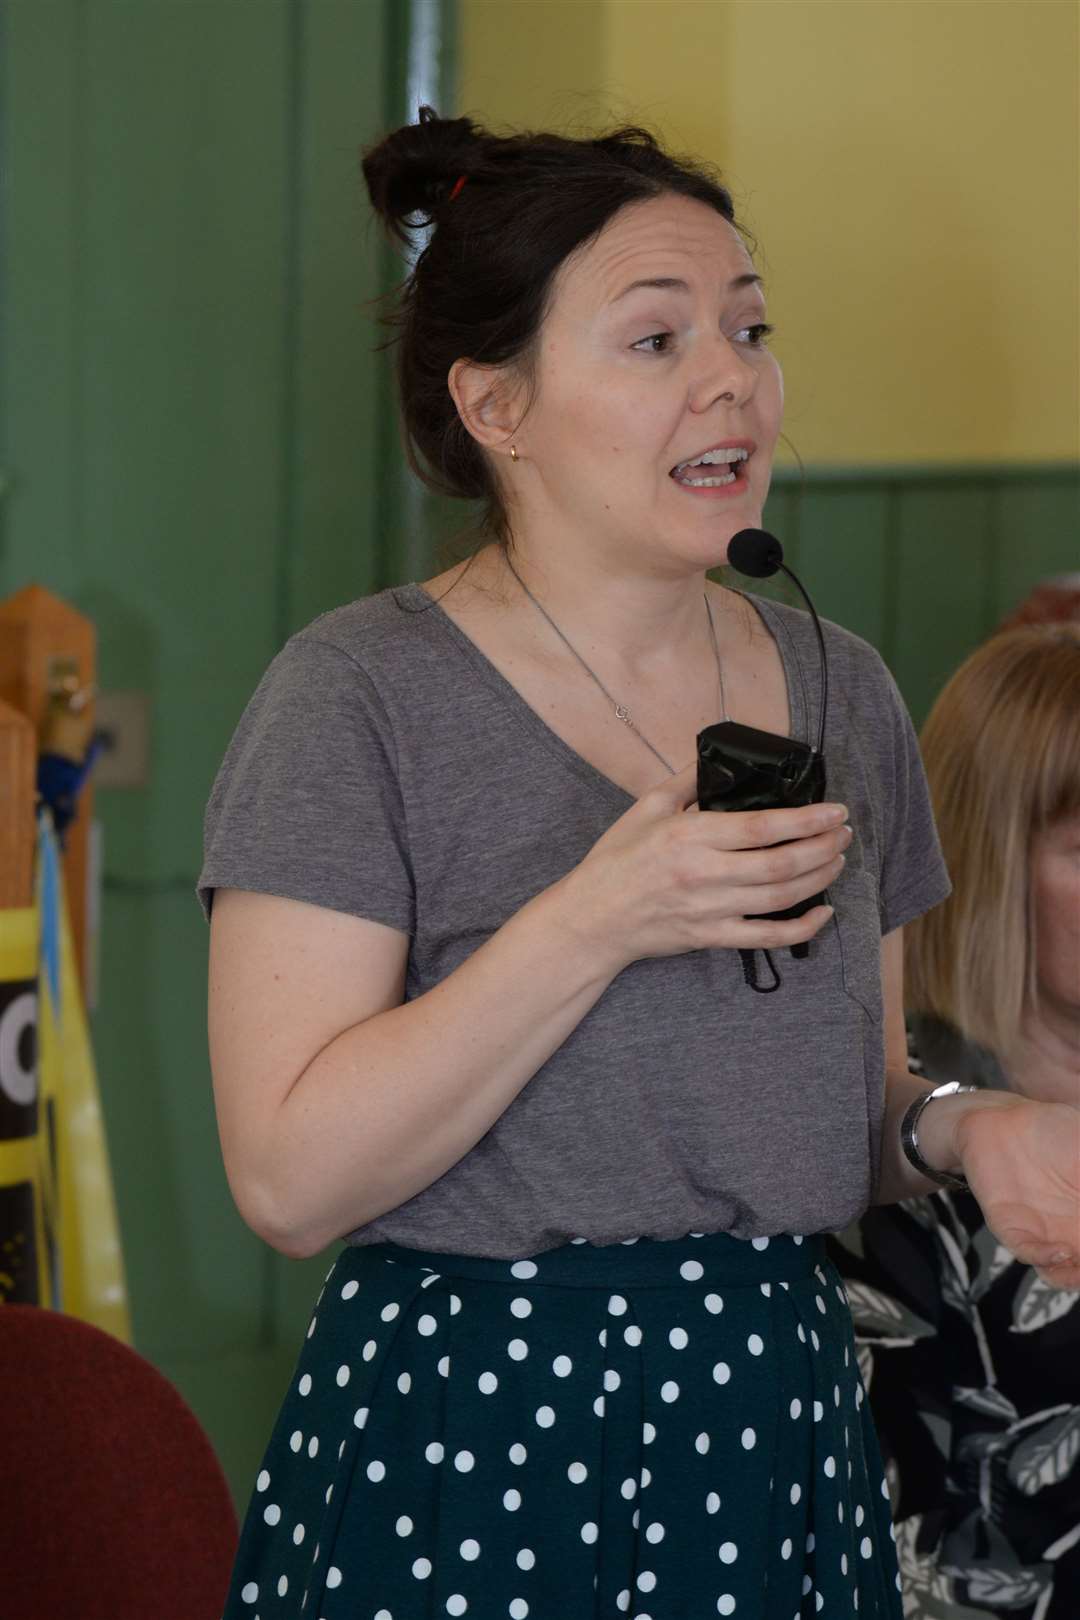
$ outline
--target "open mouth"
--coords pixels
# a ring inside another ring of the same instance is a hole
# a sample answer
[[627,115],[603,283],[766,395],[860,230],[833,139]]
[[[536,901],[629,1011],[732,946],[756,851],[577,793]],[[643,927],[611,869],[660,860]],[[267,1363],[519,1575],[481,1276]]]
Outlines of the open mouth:
[[725,447],[707,451],[698,458],[680,463],[668,475],[676,482],[688,488],[718,488],[732,485],[746,479],[746,466],[750,453],[746,447]]

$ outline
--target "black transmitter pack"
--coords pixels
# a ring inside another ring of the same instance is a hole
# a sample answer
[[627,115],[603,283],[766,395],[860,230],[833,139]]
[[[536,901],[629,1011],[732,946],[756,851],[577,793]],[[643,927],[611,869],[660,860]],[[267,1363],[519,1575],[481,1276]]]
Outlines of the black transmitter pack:
[[[826,774],[822,749],[827,701],[827,661],[819,620],[807,593],[793,573],[784,566],[781,543],[765,530],[745,529],[732,538],[727,560],[736,570],[751,577],[767,577],[780,569],[792,579],[807,602],[817,633],[822,663],[822,704],[817,747],[731,721],[723,721],[705,728],[697,737],[697,799],[701,811],[742,811],[803,806],[825,800]],[[819,893],[784,910],[760,915],[772,921],[796,918],[824,902],[825,896]],[[804,956],[806,947],[795,946],[793,953]]]

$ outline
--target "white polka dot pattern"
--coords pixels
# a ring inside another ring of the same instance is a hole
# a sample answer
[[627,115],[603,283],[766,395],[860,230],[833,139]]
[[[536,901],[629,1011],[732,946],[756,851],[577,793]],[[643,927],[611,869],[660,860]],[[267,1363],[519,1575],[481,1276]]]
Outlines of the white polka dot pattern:
[[[415,1610],[479,1620],[593,1620],[598,1613],[661,1620],[689,1605],[697,1620],[713,1613],[758,1620],[762,1589],[786,1593],[775,1620],[809,1620],[824,1612],[867,1620],[902,1620],[888,1521],[888,1495],[876,1465],[843,1296],[820,1260],[821,1243],[762,1237],[746,1243],[705,1238],[618,1244],[619,1267],[589,1287],[563,1286],[545,1270],[570,1255],[583,1270],[607,1263],[614,1252],[584,1244],[505,1262],[439,1257],[426,1267],[402,1249],[345,1249],[309,1327],[297,1375],[256,1485],[254,1509],[223,1620],[401,1620]],[[324,1559],[310,1526],[336,1525]],[[775,1381],[782,1366],[790,1378],[776,1415]],[[651,1266],[656,1273],[639,1287],[634,1272]]]

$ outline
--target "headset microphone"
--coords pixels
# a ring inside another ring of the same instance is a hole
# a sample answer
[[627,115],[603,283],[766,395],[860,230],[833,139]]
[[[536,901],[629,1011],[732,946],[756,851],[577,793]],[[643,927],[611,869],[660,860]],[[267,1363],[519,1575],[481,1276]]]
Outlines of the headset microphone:
[[828,693],[828,667],[824,640],[818,616],[809,595],[796,575],[783,563],[783,547],[776,537],[761,529],[748,528],[738,531],[729,544],[727,561],[737,572],[752,578],[768,577],[781,570],[793,581],[803,598],[811,615],[818,641],[822,681],[822,689],[817,749],[819,755],[823,749]]
[[727,562],[739,572],[749,577],[761,578],[770,576],[783,566],[783,549],[779,540],[765,530],[748,528],[738,532],[729,543]]
[[[817,747],[727,720],[705,728],[698,736],[698,802],[701,810],[744,810],[807,805],[824,799],[826,782],[823,749],[827,708],[828,670],[823,634],[813,603],[796,575],[783,564],[783,549],[778,538],[763,530],[750,528],[739,531],[729,543],[727,562],[740,573],[753,578],[765,578],[781,570],[793,581],[806,603],[815,626],[821,660],[822,692]],[[775,979],[772,985],[758,985],[751,952],[742,951],[744,974],[749,987],[761,991],[777,990],[781,981],[768,953],[764,953]],[[796,918],[825,901],[820,893],[782,911],[762,915],[770,919]],[[808,952],[807,944],[792,946],[792,955],[803,958]]]

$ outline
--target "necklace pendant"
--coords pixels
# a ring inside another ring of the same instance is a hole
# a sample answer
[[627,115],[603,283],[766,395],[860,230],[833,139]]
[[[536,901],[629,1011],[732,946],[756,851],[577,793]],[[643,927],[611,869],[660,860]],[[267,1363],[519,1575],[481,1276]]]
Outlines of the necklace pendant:
[[616,704],[614,711],[617,718],[622,722],[631,728],[635,725],[630,711],[623,704]]

